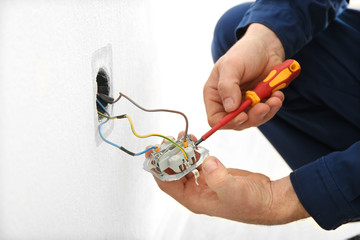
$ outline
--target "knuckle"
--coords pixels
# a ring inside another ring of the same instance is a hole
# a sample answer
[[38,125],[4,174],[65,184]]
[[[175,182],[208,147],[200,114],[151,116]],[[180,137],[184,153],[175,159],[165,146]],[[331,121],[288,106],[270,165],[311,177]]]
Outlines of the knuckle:
[[221,58],[221,62],[220,62],[222,66],[232,66],[237,60],[231,55],[225,55]]
[[219,81],[218,84],[218,89],[219,93],[221,93],[225,91],[229,88],[229,83],[227,81],[221,80],[223,81]]
[[208,119],[208,123],[210,127],[212,127],[216,125],[217,123],[213,118],[209,117]]

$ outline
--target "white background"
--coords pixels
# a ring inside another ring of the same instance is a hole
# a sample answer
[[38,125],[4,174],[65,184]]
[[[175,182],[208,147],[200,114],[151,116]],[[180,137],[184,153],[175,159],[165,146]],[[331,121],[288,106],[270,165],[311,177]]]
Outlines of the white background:
[[[106,144],[96,145],[94,133],[97,126],[94,122],[96,115],[95,107],[94,84],[92,80],[91,57],[96,50],[110,43],[113,50],[113,94],[123,91],[147,108],[169,108],[186,112],[190,121],[190,132],[198,136],[202,135],[208,128],[202,97],[202,88],[212,68],[210,47],[213,30],[217,20],[223,12],[240,1],[199,1],[184,0],[180,2],[160,0],[102,1],[19,0],[15,1],[1,0],[0,5],[0,99],[2,110],[0,121],[0,239],[219,239],[344,239],[360,232],[359,224],[348,224],[335,231],[327,232],[319,228],[313,220],[309,219],[281,226],[254,226],[191,213],[158,189],[150,174],[142,170],[143,157],[133,158]],[[228,167],[240,168],[263,173],[275,179],[288,175],[291,171],[257,129],[250,129],[242,132],[223,131],[217,133],[203,144]],[[183,118],[167,114],[143,113],[122,99],[114,108],[114,113],[128,113],[133,119],[139,133],[159,132],[168,135],[175,135],[184,128]],[[149,144],[161,141],[157,139],[138,139],[132,136],[127,123],[118,121],[109,138],[115,142],[135,151],[139,151]]]

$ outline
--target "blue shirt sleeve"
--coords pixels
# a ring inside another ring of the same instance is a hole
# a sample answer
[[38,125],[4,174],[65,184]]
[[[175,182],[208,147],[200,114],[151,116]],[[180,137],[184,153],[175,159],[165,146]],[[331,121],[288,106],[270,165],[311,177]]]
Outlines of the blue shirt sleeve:
[[334,229],[345,223],[360,220],[360,140],[344,151],[340,152],[334,152],[319,159],[296,170],[290,174],[291,182],[300,201],[304,207],[308,212],[321,227],[327,230]]
[[236,32],[237,38],[240,38],[245,32],[248,25],[252,23],[261,23],[274,31],[281,41],[285,51],[285,57],[288,58],[292,56],[297,52],[305,45],[310,42],[317,33],[325,29],[328,25],[336,16],[340,15],[347,6],[348,1],[342,0],[258,0],[253,3],[237,27]]

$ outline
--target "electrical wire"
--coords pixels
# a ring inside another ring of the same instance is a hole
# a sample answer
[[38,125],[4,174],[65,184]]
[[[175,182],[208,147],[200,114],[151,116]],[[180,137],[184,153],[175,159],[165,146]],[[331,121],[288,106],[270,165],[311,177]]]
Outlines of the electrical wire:
[[99,128],[99,132],[100,136],[103,140],[104,141],[109,144],[115,147],[120,149],[121,147],[118,145],[108,140],[102,135],[102,131],[101,130],[102,126],[108,122],[109,120],[108,118],[107,120],[101,123],[100,122]]
[[186,141],[188,132],[188,120],[185,114],[179,111],[172,110],[166,109],[147,109],[137,104],[136,102],[126,95],[120,92],[118,98],[112,102],[112,104],[115,103],[120,100],[121,97],[123,97],[127,99],[129,101],[134,105],[140,109],[147,112],[167,112],[179,114],[183,116],[185,120],[186,126],[185,125],[184,137],[184,141]]
[[[136,102],[126,95],[120,92],[118,98],[114,100],[107,97],[108,96],[103,96],[102,94],[98,94],[98,97],[111,104],[113,104],[117,102],[123,97],[127,99],[129,101],[134,105],[140,109],[147,112],[167,112],[179,114],[183,116],[186,124],[184,134],[183,136],[184,142],[186,141],[188,132],[188,120],[185,114],[179,111],[172,110],[166,109],[147,109],[143,107],[136,103]],[[183,148],[171,139],[163,135],[159,134],[150,134],[142,136],[136,133],[133,123],[131,119],[128,115],[124,114],[125,115],[115,116],[111,117],[106,111],[106,110],[99,100],[97,98],[97,100],[99,104],[104,110],[108,115],[107,117],[106,115],[99,112],[98,113],[98,114],[106,118],[108,119],[106,120],[113,119],[117,119],[126,117],[129,121],[131,126],[132,131],[134,135],[140,138],[146,138],[152,136],[156,136],[161,137],[167,140],[173,144],[175,146],[181,150],[184,155],[185,159],[189,159],[186,153]]]
[[104,114],[99,111],[97,111],[98,115],[99,115],[110,120],[111,119],[116,119],[116,117],[110,117]]
[[167,140],[177,147],[183,154],[186,160],[188,160],[188,156],[184,149],[174,141],[168,137],[167,137],[163,135],[154,133],[152,134],[144,135],[140,135],[137,133],[136,132],[134,128],[134,125],[131,119],[128,115],[126,115],[124,116],[128,119],[131,126],[131,129],[133,133],[136,137],[143,138],[145,138],[153,136],[161,137]]
[[[181,150],[185,157],[185,159],[188,159],[187,153],[185,152],[183,148],[170,138],[160,134],[156,134],[156,133],[144,135],[140,135],[137,133],[136,133],[132,119],[126,114],[112,117],[107,116],[98,111],[98,114],[108,119],[104,122],[100,124],[102,125],[109,120],[124,118],[127,118],[130,124],[131,128],[132,131],[135,136],[141,138],[145,138],[153,136],[156,136],[161,137],[167,140]],[[116,147],[120,148],[119,146],[107,140],[105,141],[112,145],[113,145]],[[147,151],[146,149],[145,152]]]
[[138,156],[143,154],[153,149],[157,149],[156,148],[155,146],[147,148],[147,149],[143,151],[138,153],[134,153],[121,146],[118,145],[106,139],[103,135],[101,130],[103,125],[107,123],[110,119],[116,119],[119,117],[123,116],[125,115],[121,115],[117,117],[110,117],[110,115],[105,108],[97,98],[97,102],[107,115],[107,116],[98,111],[98,114],[106,118],[107,118],[104,122],[100,123],[98,128],[99,134],[103,141],[125,152],[130,155],[134,156]]
[[100,101],[99,99],[96,99],[97,102],[107,115],[110,116],[110,115],[107,111],[106,109]]

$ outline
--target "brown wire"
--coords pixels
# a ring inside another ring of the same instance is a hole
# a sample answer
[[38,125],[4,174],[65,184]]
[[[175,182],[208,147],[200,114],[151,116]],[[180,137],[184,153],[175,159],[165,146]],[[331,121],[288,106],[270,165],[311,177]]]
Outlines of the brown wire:
[[183,116],[185,120],[186,124],[184,134],[184,141],[187,141],[188,126],[188,120],[185,114],[179,111],[172,110],[166,109],[146,109],[142,107],[139,105],[129,97],[124,94],[120,92],[119,94],[120,94],[119,96],[113,103],[117,102],[121,97],[123,97],[125,98],[137,107],[142,110],[148,112],[167,112],[179,114]]

